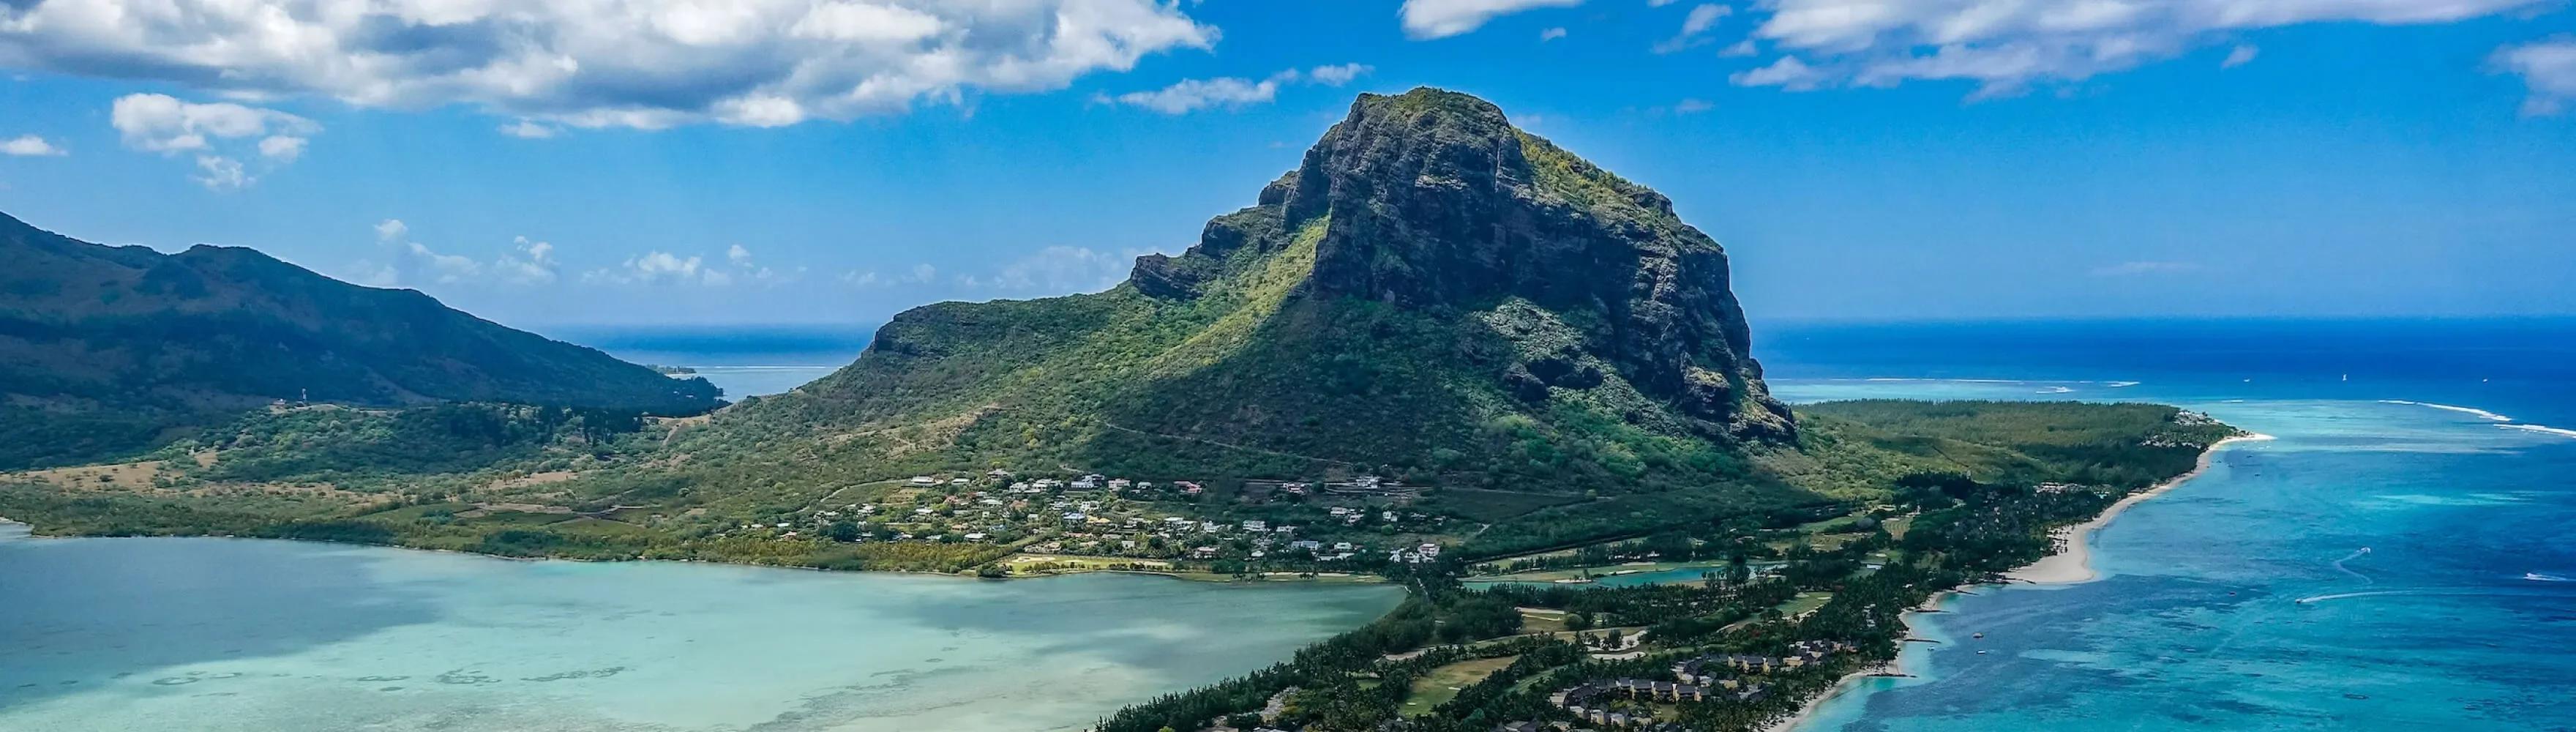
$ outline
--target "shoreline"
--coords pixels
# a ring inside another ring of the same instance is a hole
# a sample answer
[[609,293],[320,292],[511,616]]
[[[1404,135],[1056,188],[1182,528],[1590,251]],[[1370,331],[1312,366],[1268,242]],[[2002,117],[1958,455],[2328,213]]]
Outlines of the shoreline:
[[[2215,463],[2217,453],[2233,443],[2275,440],[2273,435],[2250,433],[2218,440],[2202,452],[2192,470],[2149,488],[2126,496],[2090,520],[2053,530],[2051,534],[2064,540],[2066,549],[2004,574],[2011,584],[2054,585],[2088,583],[2101,577],[2090,565],[2089,541],[2093,533],[2110,524],[2121,513],[2139,503],[2176,488],[2206,473]],[[1899,653],[1895,659],[1847,674],[1826,691],[1808,700],[1796,714],[1765,727],[1763,732],[1794,732],[1812,719],[1824,704],[1851,692],[1862,679],[1891,676],[1914,676],[1905,669],[1903,645],[1913,640],[1899,642]],[[1946,612],[1940,608],[1952,595],[1965,593],[1968,584],[1934,593],[1922,604],[1899,615],[1908,639],[1919,637],[1915,623],[1918,615]]]
[[2026,584],[2043,585],[2079,584],[2100,579],[2100,574],[2091,565],[2090,539],[2094,533],[2107,526],[2131,507],[2172,490],[2204,474],[2214,465],[2217,454],[2231,444],[2275,440],[2273,436],[2256,432],[2223,439],[2212,444],[2203,452],[2192,470],[2151,487],[2124,497],[2090,520],[2053,529],[2050,534],[2064,544],[2062,550],[2032,563],[2005,573],[2008,579]]
[[309,539],[212,534],[103,536],[78,534],[63,536],[34,533],[32,524],[0,516],[0,526],[24,526],[29,532],[22,538],[46,540],[82,539],[99,540],[132,539],[212,539],[236,541],[267,541],[382,549],[440,554],[515,562],[566,562],[590,564],[664,563],[861,575],[931,577],[998,582],[1036,580],[1092,574],[1119,574],[1161,577],[1184,582],[1232,585],[1277,584],[1308,584],[1354,586],[1392,584],[1382,578],[1363,575],[1335,573],[1309,577],[1269,573],[1249,578],[1183,570],[1141,570],[1085,569],[999,577],[980,577],[971,571],[949,572],[890,569],[845,570],[811,566],[699,559],[636,558],[630,559],[594,559],[573,557],[517,556],[446,548]]

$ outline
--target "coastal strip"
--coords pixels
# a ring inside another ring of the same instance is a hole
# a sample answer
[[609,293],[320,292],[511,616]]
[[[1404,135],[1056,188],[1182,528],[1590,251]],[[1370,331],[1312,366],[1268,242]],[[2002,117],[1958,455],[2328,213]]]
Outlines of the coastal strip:
[[[2005,574],[2012,580],[2029,584],[2072,584],[2094,581],[2100,576],[2090,565],[2090,536],[2132,506],[2173,489],[2207,472],[2214,464],[2219,451],[2234,443],[2276,440],[2272,435],[2253,433],[2221,439],[2202,452],[2193,470],[2121,499],[2090,520],[2054,530],[2052,534],[2061,539],[2065,550]],[[1764,732],[1794,732],[1813,718],[1822,705],[1850,692],[1864,679],[1891,676],[1913,676],[1904,663],[1902,647],[1895,660],[1846,674],[1825,692],[1808,700],[1796,714],[1769,725]],[[1964,592],[1965,586],[1936,593],[1915,609],[1900,615],[1909,639],[1917,637],[1916,615],[1943,612],[1940,607],[1952,595]]]
[[2193,470],[2145,490],[2130,494],[2107,508],[2093,519],[2053,530],[2052,535],[2064,550],[2005,574],[2012,580],[2032,584],[2073,584],[2094,581],[2100,574],[2091,566],[2089,545],[2091,536],[2134,505],[2163,494],[2209,471],[2219,451],[2234,443],[2273,440],[2272,436],[2257,433],[2227,438],[2214,443],[2201,454]]

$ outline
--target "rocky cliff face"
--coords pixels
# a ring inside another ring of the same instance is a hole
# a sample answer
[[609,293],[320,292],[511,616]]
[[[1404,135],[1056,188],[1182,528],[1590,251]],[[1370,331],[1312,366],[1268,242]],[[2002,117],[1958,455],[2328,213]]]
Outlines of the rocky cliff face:
[[[1139,260],[1132,280],[1140,293],[1185,299],[1247,258],[1286,247],[1291,233],[1320,220],[1325,227],[1303,295],[1320,298],[1354,298],[1432,312],[1535,312],[1550,315],[1548,327],[1499,327],[1529,347],[1497,374],[1517,397],[1539,402],[1557,388],[1590,389],[1607,369],[1690,419],[1697,431],[1749,439],[1785,439],[1795,430],[1788,410],[1766,394],[1741,308],[1731,291],[1727,259],[1718,243],[1678,219],[1665,196],[1619,178],[1510,125],[1500,109],[1473,96],[1425,88],[1398,96],[1362,95],[1349,114],[1306,153],[1301,167],[1263,189],[1257,205],[1210,221],[1198,245],[1180,257],[1149,256]],[[1574,343],[1557,342],[1567,326],[1578,332]]]

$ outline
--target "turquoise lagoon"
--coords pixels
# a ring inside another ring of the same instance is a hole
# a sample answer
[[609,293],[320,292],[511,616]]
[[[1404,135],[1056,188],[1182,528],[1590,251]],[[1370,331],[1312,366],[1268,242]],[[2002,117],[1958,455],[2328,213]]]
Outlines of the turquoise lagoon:
[[1302,645],[1365,624],[1398,604],[1402,591],[1391,586],[1218,584],[1107,574],[1007,581],[865,573],[831,573],[704,564],[535,562],[382,548],[257,540],[27,538],[24,526],[0,525],[0,724],[0,730],[292,732],[302,730],[443,730],[459,732],[799,730],[937,730],[1011,732],[1079,729],[1118,707],[1281,661]]
[[2205,475],[2128,510],[2092,538],[2097,581],[2077,585],[1977,587],[1912,620],[1918,634],[1936,642],[1907,644],[1902,677],[1862,680],[1821,706],[1797,731],[1934,732],[2037,729],[2196,730],[2576,730],[2576,556],[2576,431],[2576,330],[2563,323],[2491,323],[2488,331],[2437,322],[2220,328],[2111,323],[2092,330],[2030,326],[1953,327],[1984,339],[1945,348],[1918,340],[1863,349],[1868,333],[1836,332],[1772,362],[1775,389],[1787,399],[1924,398],[2147,400],[2178,404],[2279,439],[2229,445]]

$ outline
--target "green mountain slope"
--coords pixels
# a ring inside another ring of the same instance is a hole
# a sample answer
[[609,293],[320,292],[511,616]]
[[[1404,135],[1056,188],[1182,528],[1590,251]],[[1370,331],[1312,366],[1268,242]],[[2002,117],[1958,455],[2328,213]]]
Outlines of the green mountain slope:
[[1184,255],[1141,257],[1130,280],[1106,292],[1040,300],[932,304],[894,317],[855,365],[792,393],[744,404],[680,439],[679,451],[721,456],[752,449],[834,477],[867,478],[946,468],[1062,466],[1163,478],[1291,478],[1375,473],[1442,486],[1562,493],[1654,493],[1686,488],[1735,501],[1779,489],[1774,481],[1749,481],[1740,446],[1794,441],[1794,420],[1764,389],[1719,245],[1674,216],[1669,201],[1511,126],[1494,105],[1466,95],[1423,88],[1400,96],[1363,95],[1293,171],[1263,189],[1255,206],[1216,218]]
[[0,468],[60,464],[112,457],[150,446],[174,429],[204,424],[280,399],[390,406],[449,401],[493,401],[682,415],[701,413],[720,405],[718,390],[701,380],[675,380],[592,349],[561,343],[455,311],[416,291],[369,288],[343,283],[244,248],[200,246],[172,255],[137,246],[107,247],[58,236],[0,214],[0,319]]

